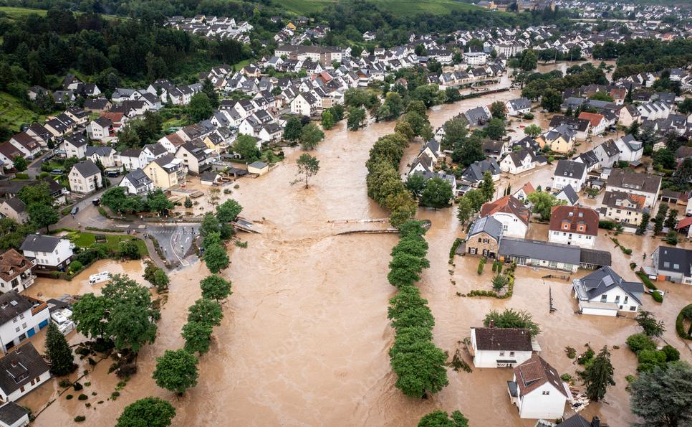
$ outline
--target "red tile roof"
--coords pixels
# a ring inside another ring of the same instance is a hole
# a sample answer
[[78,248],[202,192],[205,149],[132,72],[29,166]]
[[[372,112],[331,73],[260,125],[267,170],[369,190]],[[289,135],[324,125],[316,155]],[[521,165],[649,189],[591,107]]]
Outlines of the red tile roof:
[[[599,216],[598,212],[592,209],[583,207],[562,205],[553,207],[551,212],[550,225],[549,229],[552,231],[567,231],[571,233],[596,236],[598,232]],[[582,224],[584,229],[579,229]]]
[[604,119],[604,116],[600,114],[595,113],[581,112],[579,116],[580,119],[585,119],[590,121],[591,125],[595,127],[596,126]]
[[530,219],[530,211],[522,202],[513,196],[508,195],[492,202],[486,203],[481,207],[480,216],[481,217],[491,216],[499,212],[514,214],[519,219],[526,224],[528,224]]

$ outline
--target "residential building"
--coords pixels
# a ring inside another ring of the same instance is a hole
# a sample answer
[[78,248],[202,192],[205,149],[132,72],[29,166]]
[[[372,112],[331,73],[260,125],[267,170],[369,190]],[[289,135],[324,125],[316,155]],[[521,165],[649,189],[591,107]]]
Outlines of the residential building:
[[578,192],[582,190],[584,186],[587,177],[585,163],[569,160],[559,160],[553,177],[553,188],[556,190],[560,190],[567,186],[571,186],[574,190]]
[[638,226],[641,222],[643,213],[649,210],[644,208],[645,198],[644,196],[633,194],[615,190],[607,190],[603,198],[601,212],[605,218],[624,224],[628,224],[634,226]]
[[17,197],[11,197],[13,198],[5,199],[0,205],[0,213],[3,217],[11,219],[15,221],[20,224],[23,224],[29,221],[29,216],[26,210],[26,206],[24,202]]
[[620,138],[615,141],[615,142],[620,152],[619,160],[629,162],[637,166],[643,154],[643,143],[634,139],[633,135],[627,135]]
[[505,103],[506,111],[509,116],[519,116],[530,113],[531,109],[531,102],[526,98],[523,97],[511,100],[510,100]]
[[480,217],[485,217],[490,216],[501,222],[504,236],[525,238],[529,227],[531,213],[529,209],[518,199],[511,195],[507,195],[492,202],[485,203],[481,208],[480,213]]
[[4,293],[14,290],[20,292],[31,286],[34,282],[35,277],[32,273],[33,263],[14,249],[9,249],[0,255],[0,291]]
[[85,160],[74,165],[69,174],[69,181],[71,191],[82,194],[88,194],[97,190],[103,186],[101,171],[92,160]]
[[677,283],[692,284],[692,250],[684,249],[676,247],[660,246],[652,253],[651,257],[653,268],[652,267],[653,274],[657,276],[657,280]]
[[556,200],[564,201],[567,206],[572,206],[576,205],[579,199],[579,196],[570,184],[564,187],[563,187],[556,196]]
[[569,116],[555,115],[552,118],[549,124],[549,129],[555,129],[563,127],[567,128],[573,132],[575,140],[585,141],[591,133],[591,124],[590,120],[583,118],[574,118]]
[[606,121],[603,115],[601,114],[585,112],[581,112],[578,119],[587,120],[590,122],[590,129],[591,135],[601,135],[605,131],[606,125]]
[[518,190],[513,194],[514,197],[519,200],[523,202],[527,201],[529,195],[536,191],[532,184],[529,182],[527,182]]
[[517,406],[520,418],[539,419],[555,419],[563,417],[565,404],[572,399],[571,393],[567,384],[562,381],[557,370],[550,365],[538,355],[533,355],[530,359],[514,368],[513,380],[507,383],[511,402]]
[[[37,388],[51,378],[49,367],[47,363],[34,347],[32,343],[28,343],[7,354],[4,358],[0,359],[0,399],[4,402],[15,402],[25,395]],[[48,309],[43,310],[47,315]],[[48,321],[46,318],[46,326]]]
[[615,141],[611,139],[604,142],[596,147],[592,150],[598,160],[598,168],[609,168],[613,166],[620,158],[620,150],[617,145]]
[[541,148],[547,147],[554,152],[563,154],[570,152],[574,148],[575,134],[572,130],[564,126],[559,127],[544,133],[537,138],[536,139]]
[[298,94],[291,102],[290,105],[291,113],[298,114],[309,117],[316,113],[318,106],[318,99],[308,92]]
[[530,149],[519,149],[509,153],[504,157],[500,163],[500,167],[503,172],[507,172],[511,174],[519,174],[531,170],[540,165],[543,165],[547,163],[547,159],[542,156],[538,156]]
[[658,194],[660,190],[662,180],[660,176],[648,174],[643,174],[637,173],[623,169],[613,169],[609,175],[606,184],[609,191],[618,191],[630,194],[644,196],[645,199],[644,206],[653,210],[657,202]]
[[489,55],[483,52],[464,52],[463,55],[463,59],[465,63],[472,66],[485,65],[488,59]]
[[502,236],[503,225],[496,219],[490,216],[477,219],[472,225],[466,239],[466,252],[471,255],[479,255],[490,258],[496,258],[497,256]]
[[572,272],[576,272],[581,263],[581,251],[579,247],[533,240],[528,240],[513,238],[503,238],[499,250],[500,260],[504,262],[516,262],[518,265],[523,266],[547,268]]
[[128,172],[118,186],[127,188],[127,193],[131,195],[138,195],[143,196],[155,190],[154,185],[150,178],[139,168],[138,168]]
[[157,158],[149,163],[144,169],[145,174],[151,179],[155,187],[165,190],[169,188],[177,185],[184,180],[187,171],[182,160],[177,158],[171,154],[167,154]]
[[485,172],[489,172],[491,174],[493,181],[499,180],[501,173],[501,169],[498,163],[494,159],[488,160],[476,161],[466,168],[466,169],[462,174],[461,180],[475,187],[477,187],[484,179]]
[[[0,351],[5,353],[26,339],[34,335],[48,325],[50,317],[48,306],[44,302],[18,294],[16,291],[12,290],[0,295]],[[0,389],[0,397],[5,397],[1,395],[2,391]],[[1,363],[5,359],[0,359]]]
[[63,145],[66,157],[76,157],[79,159],[84,159],[86,156],[86,149],[88,140],[84,135],[78,134],[74,134],[64,139]]
[[580,246],[580,247],[591,248],[595,245],[596,238],[598,234],[599,216],[598,212],[590,208],[574,206],[564,206],[556,206],[552,208],[549,229],[549,241],[555,243]]
[[626,281],[610,267],[606,266],[580,279],[573,279],[573,295],[578,301],[580,313],[584,314],[606,316],[616,316],[621,312],[637,312],[642,304],[642,298],[644,291],[644,287],[641,281],[632,282]]
[[[590,422],[579,414],[576,414],[571,417],[565,419],[554,427],[608,427],[607,424],[601,422],[598,416],[594,416]],[[542,427],[544,426],[538,425],[535,427]]]
[[30,234],[25,239],[20,248],[24,256],[33,262],[36,266],[38,270],[64,270],[71,261],[73,254],[73,250],[74,245],[70,240],[52,236],[36,234]]
[[112,121],[106,117],[100,117],[95,120],[91,121],[87,127],[87,133],[90,139],[98,141],[108,141],[116,138],[116,135]]
[[30,422],[29,413],[27,409],[13,402],[8,402],[0,406],[0,427],[26,427]]
[[116,155],[116,161],[120,163],[127,171],[131,171],[136,169],[140,169],[146,166],[147,159],[144,151],[139,149],[130,148],[124,150],[118,155]]
[[191,141],[186,142],[178,148],[175,155],[178,159],[182,160],[184,165],[188,170],[190,172],[198,175],[201,173],[211,169],[212,154],[216,154],[213,150],[208,148],[199,138]]
[[100,163],[105,168],[112,168],[116,166],[116,158],[117,154],[113,148],[104,146],[87,146],[86,153],[86,157],[96,164]]
[[473,358],[473,363],[476,368],[489,368],[512,367],[522,363],[531,358],[534,349],[532,343],[532,338],[528,329],[512,328],[501,328],[491,327],[475,328],[471,327],[471,351]]

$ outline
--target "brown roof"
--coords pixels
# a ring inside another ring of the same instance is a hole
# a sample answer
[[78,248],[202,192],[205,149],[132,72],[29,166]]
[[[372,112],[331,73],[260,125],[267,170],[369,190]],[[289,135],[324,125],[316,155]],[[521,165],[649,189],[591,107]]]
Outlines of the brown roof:
[[512,328],[474,328],[476,340],[476,349],[481,350],[508,351],[532,351],[531,338],[530,333],[528,329]]
[[529,224],[530,214],[529,209],[519,200],[513,196],[508,195],[492,202],[486,203],[481,207],[480,216],[482,217],[494,215],[496,213],[500,212],[513,214],[526,224]]
[[30,261],[14,249],[10,249],[0,255],[0,278],[7,282],[11,281],[21,273],[31,268],[32,264]]
[[591,125],[595,127],[596,126],[604,119],[604,116],[600,114],[595,113],[581,112],[579,116],[580,119],[585,119],[590,121]]
[[636,205],[640,210],[644,205],[646,200],[645,196],[627,193],[620,191],[614,190],[612,191],[607,191],[605,192],[602,204],[611,207],[618,207],[617,202],[620,200],[628,200],[632,203]]
[[125,115],[121,112],[103,112],[100,117],[104,117],[110,119],[112,123],[117,124],[121,122],[124,116]]
[[535,189],[531,183],[532,182],[528,182],[524,184],[520,190],[523,190],[524,192],[527,196],[535,192]]
[[167,135],[163,138],[165,138],[176,148],[184,144],[186,142],[180,136],[175,133],[174,133]]
[[[596,236],[599,222],[599,216],[598,212],[592,209],[583,207],[562,205],[553,207],[551,211],[550,225],[549,229],[552,231],[567,231],[571,233]],[[584,225],[584,229],[580,229],[579,225]]]
[[543,385],[549,383],[566,397],[569,397],[557,371],[538,355],[534,354],[532,357],[520,365],[514,368],[514,372],[522,397]]

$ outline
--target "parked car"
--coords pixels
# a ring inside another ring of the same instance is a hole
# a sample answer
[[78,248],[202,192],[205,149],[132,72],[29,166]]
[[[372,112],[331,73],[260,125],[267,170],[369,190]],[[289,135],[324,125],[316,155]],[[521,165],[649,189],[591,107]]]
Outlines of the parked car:
[[105,175],[110,178],[118,177],[120,175],[120,171],[118,170],[110,170],[105,172]]
[[52,175],[61,175],[63,174],[63,170],[59,169],[54,169],[50,171],[51,176]]
[[99,206],[100,204],[100,198],[96,198],[92,200],[92,202],[94,206]]
[[78,206],[74,206],[71,210],[71,215],[73,215],[73,216],[77,214],[79,210],[79,207]]

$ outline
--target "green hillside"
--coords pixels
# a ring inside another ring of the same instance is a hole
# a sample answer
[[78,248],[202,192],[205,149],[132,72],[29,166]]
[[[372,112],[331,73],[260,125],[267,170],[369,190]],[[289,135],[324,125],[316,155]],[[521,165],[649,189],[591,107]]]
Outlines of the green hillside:
[[19,131],[19,129],[22,124],[45,120],[45,117],[38,114],[30,110],[23,106],[21,101],[9,94],[4,92],[0,92],[0,127],[6,127],[13,131]]
[[[387,11],[400,16],[412,16],[421,13],[444,14],[455,11],[479,10],[477,6],[471,4],[453,0],[370,0],[371,3],[375,4],[383,10]],[[305,15],[310,13],[319,11],[327,5],[335,3],[339,0],[282,0],[280,3],[282,7],[299,15]]]

